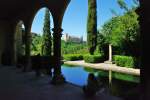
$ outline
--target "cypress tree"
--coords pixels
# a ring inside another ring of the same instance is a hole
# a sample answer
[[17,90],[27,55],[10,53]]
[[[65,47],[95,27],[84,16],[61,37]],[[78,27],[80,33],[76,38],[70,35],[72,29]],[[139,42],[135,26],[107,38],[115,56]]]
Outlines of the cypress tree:
[[96,8],[97,10],[97,5],[95,4],[97,4],[96,0],[88,0],[88,13],[87,28],[87,39],[88,49],[90,54],[93,55],[96,48],[97,40],[97,12]]
[[43,36],[42,49],[42,55],[47,56],[45,55],[50,56],[51,56],[51,49],[52,43],[51,38],[50,25],[50,16],[49,9],[46,9],[45,12],[44,24],[43,31]]

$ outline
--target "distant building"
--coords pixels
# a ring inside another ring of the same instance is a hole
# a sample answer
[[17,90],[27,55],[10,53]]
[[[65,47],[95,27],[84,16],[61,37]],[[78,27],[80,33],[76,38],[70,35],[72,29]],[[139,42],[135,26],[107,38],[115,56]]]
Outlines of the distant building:
[[83,41],[83,36],[79,37],[73,36],[68,35],[68,33],[65,33],[64,36],[64,41],[67,42],[69,41],[78,43],[82,43]]

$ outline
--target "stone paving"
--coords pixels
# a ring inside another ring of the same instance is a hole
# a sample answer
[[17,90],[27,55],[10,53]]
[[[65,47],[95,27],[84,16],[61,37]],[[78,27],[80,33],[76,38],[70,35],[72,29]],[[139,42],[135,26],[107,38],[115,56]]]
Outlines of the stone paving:
[[36,77],[34,72],[22,72],[21,70],[14,67],[1,67],[0,65],[0,100],[123,100],[117,97],[111,96],[108,94],[102,92],[97,94],[95,97],[91,98],[86,98],[83,93],[81,87],[75,86],[71,84],[67,83],[62,85],[56,86],[50,84],[50,77],[48,76],[42,76],[38,78]]

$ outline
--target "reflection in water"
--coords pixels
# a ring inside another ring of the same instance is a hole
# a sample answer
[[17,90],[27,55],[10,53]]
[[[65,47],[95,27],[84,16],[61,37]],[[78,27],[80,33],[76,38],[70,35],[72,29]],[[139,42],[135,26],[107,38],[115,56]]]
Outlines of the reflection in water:
[[62,72],[65,78],[67,79],[65,80],[76,85],[82,86],[86,84],[87,79],[88,75],[89,72],[86,72],[83,68],[83,67],[78,66],[80,67],[70,67],[63,65],[62,68]]
[[76,85],[81,86],[85,85],[87,82],[87,80],[89,72],[92,72],[93,73],[100,78],[100,80],[103,84],[103,88],[105,88],[106,92],[109,91],[112,95],[119,96],[123,98],[125,98],[125,100],[139,100],[139,92],[140,94],[139,89],[140,91],[139,87],[139,84],[137,83],[135,83],[127,81],[120,80],[114,79],[112,81],[112,85],[110,86],[108,81],[108,77],[103,77],[102,73],[103,74],[108,74],[97,70],[96,70],[88,68],[84,68],[80,66],[77,66],[75,67],[63,65],[61,68],[62,68],[62,72],[67,81]]

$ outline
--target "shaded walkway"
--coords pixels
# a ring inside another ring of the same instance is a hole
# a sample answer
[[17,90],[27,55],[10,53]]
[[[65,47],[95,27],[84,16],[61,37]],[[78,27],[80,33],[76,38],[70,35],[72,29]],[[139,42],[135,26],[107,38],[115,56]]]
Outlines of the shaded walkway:
[[58,86],[54,86],[49,83],[50,81],[50,80],[49,76],[41,76],[40,78],[36,78],[34,72],[30,72],[24,73],[20,71],[22,70],[17,69],[14,67],[1,67],[0,65],[0,99],[3,100],[122,100],[116,97],[110,96],[108,94],[100,93],[98,95],[91,99],[88,99],[84,97],[83,93],[81,88],[67,83],[67,84],[62,85]]

